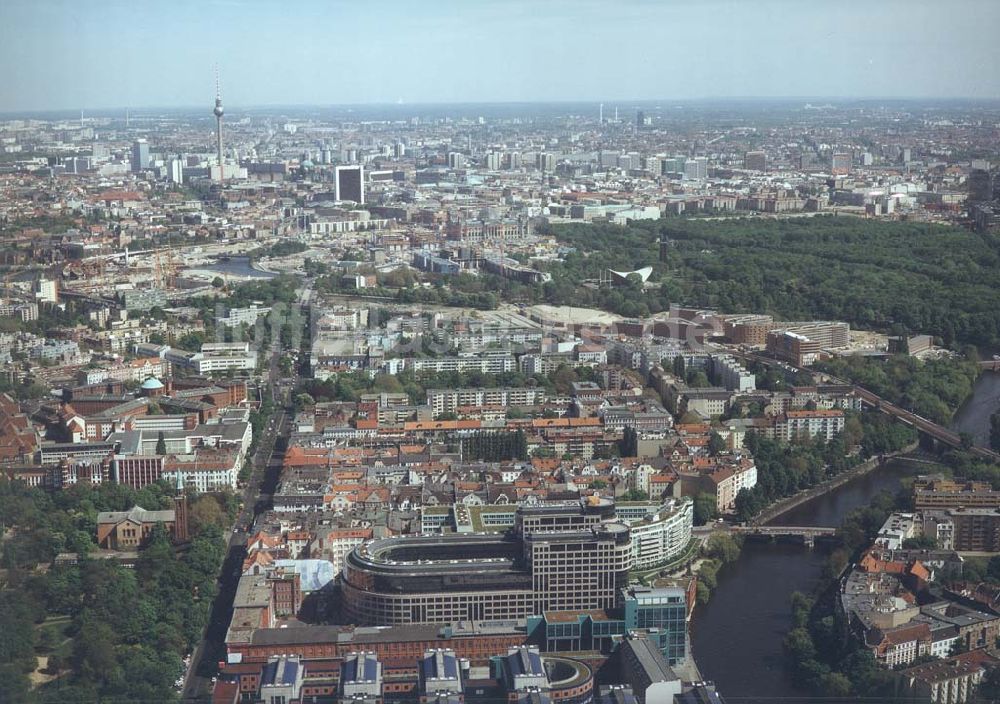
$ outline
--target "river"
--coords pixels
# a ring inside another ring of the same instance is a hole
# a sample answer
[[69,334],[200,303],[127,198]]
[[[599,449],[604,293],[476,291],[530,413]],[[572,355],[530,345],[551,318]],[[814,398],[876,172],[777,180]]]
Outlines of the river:
[[[827,554],[821,549],[809,549],[799,545],[762,543],[747,541],[738,560],[719,571],[717,587],[707,605],[696,610],[691,635],[693,653],[704,678],[715,681],[726,700],[746,704],[772,704],[776,699],[788,704],[815,702],[808,693],[794,686],[783,664],[782,640],[791,626],[790,597],[793,591],[809,592],[817,586]],[[898,491],[903,479],[926,471],[928,466],[902,460],[894,460],[784,514],[773,521],[774,525],[838,526],[849,511],[866,504],[872,496],[883,490]],[[977,382],[973,394],[956,415],[954,428],[979,436],[988,430],[989,415],[1000,407],[1000,374],[984,373]]]
[[976,445],[984,447],[989,447],[990,415],[1000,408],[1000,373],[989,371],[985,371],[978,377],[972,395],[959,409],[955,415],[952,427],[955,431],[970,433]]

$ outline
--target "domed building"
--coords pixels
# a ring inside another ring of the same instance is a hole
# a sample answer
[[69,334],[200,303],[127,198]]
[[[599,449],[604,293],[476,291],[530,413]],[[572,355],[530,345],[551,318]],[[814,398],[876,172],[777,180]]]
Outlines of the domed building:
[[156,397],[164,393],[164,385],[160,380],[155,377],[150,377],[143,382],[140,387],[140,394],[144,397]]

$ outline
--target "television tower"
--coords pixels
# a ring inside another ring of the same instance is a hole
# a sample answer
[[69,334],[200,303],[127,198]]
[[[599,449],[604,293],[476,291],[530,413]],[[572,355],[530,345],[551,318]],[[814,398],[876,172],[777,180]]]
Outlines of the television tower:
[[224,180],[223,144],[222,139],[222,119],[224,112],[221,96],[218,71],[216,69],[216,93],[215,104],[213,112],[216,118],[217,124],[217,152],[220,180],[220,185]]

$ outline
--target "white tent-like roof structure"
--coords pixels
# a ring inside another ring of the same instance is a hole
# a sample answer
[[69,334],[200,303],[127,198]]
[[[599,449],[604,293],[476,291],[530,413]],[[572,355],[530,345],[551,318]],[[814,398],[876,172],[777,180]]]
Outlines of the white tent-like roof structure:
[[637,274],[641,279],[644,284],[647,281],[653,270],[653,266],[649,266],[636,270],[622,272],[608,269],[609,274],[610,274],[623,282],[632,274]]

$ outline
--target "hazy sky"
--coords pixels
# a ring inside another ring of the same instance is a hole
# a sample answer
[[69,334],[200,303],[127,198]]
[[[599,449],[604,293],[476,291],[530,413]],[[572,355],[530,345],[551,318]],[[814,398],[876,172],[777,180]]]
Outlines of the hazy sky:
[[76,108],[210,105],[214,96],[214,64],[220,65],[226,105],[527,101],[660,99],[743,96],[944,97],[1000,97],[1000,0],[513,0],[297,0],[0,0],[0,111]]

